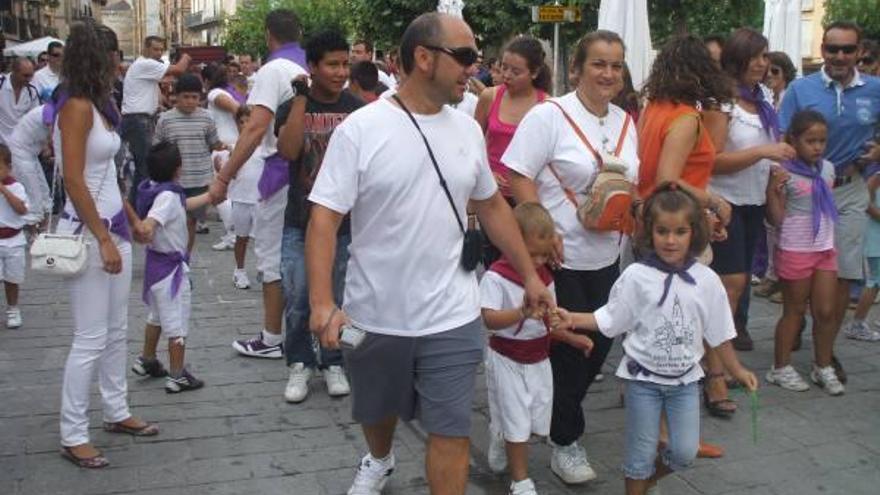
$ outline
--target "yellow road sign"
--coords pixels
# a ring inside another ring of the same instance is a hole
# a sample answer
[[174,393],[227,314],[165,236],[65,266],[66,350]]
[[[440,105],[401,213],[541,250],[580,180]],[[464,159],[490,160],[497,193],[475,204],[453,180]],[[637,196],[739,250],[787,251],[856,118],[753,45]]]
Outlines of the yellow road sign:
[[532,18],[533,22],[546,23],[568,23],[581,21],[581,10],[577,7],[572,7],[552,5],[546,5],[542,6],[532,6]]

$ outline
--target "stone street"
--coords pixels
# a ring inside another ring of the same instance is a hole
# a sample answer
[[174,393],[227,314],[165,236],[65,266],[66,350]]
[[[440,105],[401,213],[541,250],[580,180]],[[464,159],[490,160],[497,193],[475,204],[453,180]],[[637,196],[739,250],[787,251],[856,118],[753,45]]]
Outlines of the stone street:
[[[239,358],[230,346],[233,339],[252,336],[261,328],[262,315],[259,284],[246,291],[232,287],[232,253],[210,251],[222,227],[212,222],[210,234],[199,236],[193,263],[193,311],[187,359],[194,374],[207,382],[203,390],[182,394],[165,394],[162,379],[142,379],[129,372],[129,398],[133,413],[158,424],[162,434],[148,439],[106,434],[101,428],[100,401],[95,388],[91,403],[91,439],[109,457],[111,467],[98,471],[79,470],[58,455],[60,391],[63,367],[72,337],[68,292],[61,281],[30,274],[22,290],[24,326],[16,331],[0,327],[0,494],[240,494],[345,494],[365,445],[358,426],[350,421],[350,399],[330,399],[320,378],[313,379],[310,398],[298,406],[285,403],[282,396],[287,377],[284,361]],[[814,387],[803,394],[763,385],[757,417],[757,444],[753,439],[748,396],[733,391],[741,409],[730,421],[703,416],[702,437],[727,448],[721,460],[698,460],[693,468],[660,482],[664,495],[723,494],[779,495],[842,494],[880,494],[880,344],[855,342],[840,336],[836,352],[850,376],[846,395],[833,399]],[[600,478],[582,487],[567,487],[549,471],[549,447],[536,439],[531,450],[531,473],[541,494],[622,494],[623,411],[613,370],[621,355],[617,343],[605,370],[606,379],[592,388],[583,404],[587,417],[586,451]],[[385,494],[428,494],[423,467],[425,436],[416,424],[400,425],[396,439],[397,468]],[[469,494],[506,494],[507,478],[490,473],[486,462],[488,413],[484,376],[480,373],[474,410]],[[772,331],[782,307],[757,298],[752,304],[751,327],[757,349],[740,357],[761,379],[772,361]],[[142,249],[135,249],[135,276],[130,297],[129,358],[138,356],[143,337],[144,306],[140,300]],[[794,355],[794,365],[806,376],[811,360],[812,340],[805,334],[804,349]],[[252,252],[248,261],[252,282],[255,278]],[[168,362],[163,343],[160,358]]]

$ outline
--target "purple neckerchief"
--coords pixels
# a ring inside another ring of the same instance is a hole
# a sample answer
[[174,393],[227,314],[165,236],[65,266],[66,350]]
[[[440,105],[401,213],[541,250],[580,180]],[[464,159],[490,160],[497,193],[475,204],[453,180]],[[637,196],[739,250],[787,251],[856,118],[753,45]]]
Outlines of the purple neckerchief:
[[[48,126],[53,126],[63,106],[70,97],[65,87],[57,87],[51,98],[45,103],[42,113],[43,123]],[[100,113],[108,120],[114,129],[118,127],[121,121],[121,115],[111,97],[101,110],[99,109]]]
[[658,257],[656,253],[652,252],[638,262],[654,268],[667,274],[664,283],[664,289],[663,294],[657,306],[662,306],[666,299],[672,282],[675,275],[677,275],[685,282],[692,285],[696,285],[696,280],[687,272],[696,261],[692,256],[685,260],[684,264],[680,267],[676,267],[669,264]]
[[308,67],[306,59],[306,53],[297,42],[290,42],[282,45],[277,49],[271,53],[267,59],[267,62],[280,58],[286,59],[295,63],[305,70]]
[[180,198],[181,203],[185,210],[186,204],[186,196],[183,187],[173,181],[163,182],[155,182],[149,179],[145,179],[139,184],[135,209],[138,215],[142,219],[146,218],[156,198],[161,193],[167,191],[176,193]]
[[837,221],[838,216],[837,208],[834,202],[833,193],[823,178],[821,172],[822,165],[821,161],[814,166],[810,166],[799,159],[795,159],[783,162],[783,167],[788,171],[792,173],[810,178],[812,181],[812,224],[814,239],[818,234],[820,228],[822,215],[833,221]]
[[[102,221],[109,222],[109,231],[115,234],[128,242],[132,242],[132,238],[127,217],[123,208],[119,212],[109,219],[102,218]],[[74,230],[74,234],[79,234],[83,231],[84,225],[80,219],[70,214],[66,211],[61,212],[61,218],[77,223],[81,225]]]
[[247,101],[247,95],[242,95],[235,87],[230,84],[228,84],[221,89],[225,90],[239,105],[245,105]]
[[175,297],[179,291],[183,279],[184,269],[184,264],[188,262],[189,256],[182,252],[160,252],[148,247],[146,251],[144,276],[142,296],[144,303],[149,305],[150,301],[150,290],[152,286],[164,279],[173,273],[171,289],[171,296]]
[[284,186],[289,184],[289,162],[277,152],[266,159],[264,165],[260,178],[257,185],[261,200],[266,200],[282,189]]
[[772,103],[766,100],[765,95],[760,85],[756,85],[752,88],[748,88],[747,86],[740,84],[738,88],[740,99],[755,105],[762,127],[768,135],[776,141],[779,141],[781,135],[778,115]]

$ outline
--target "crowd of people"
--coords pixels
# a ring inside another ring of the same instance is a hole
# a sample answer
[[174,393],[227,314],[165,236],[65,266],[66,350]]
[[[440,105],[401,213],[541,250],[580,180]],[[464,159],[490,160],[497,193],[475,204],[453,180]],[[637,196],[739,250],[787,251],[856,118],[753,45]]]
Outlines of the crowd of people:
[[[626,411],[623,469],[626,494],[656,493],[658,480],[702,457],[723,457],[723,447],[700,440],[700,395],[709,415],[727,418],[738,410],[727,389],[737,385],[754,392],[759,381],[736,357],[755,348],[747,327],[752,278],[764,278],[754,293],[769,297],[781,292],[782,307],[765,382],[796,392],[811,388],[798,370],[808,366],[809,380],[832,396],[845,393],[846,374],[833,349],[838,332],[858,341],[879,341],[880,331],[865,320],[880,286],[880,84],[877,46],[852,22],[828,24],[822,40],[823,67],[799,78],[790,59],[754,29],[740,28],[726,37],[675,36],[662,47],[640,92],[628,77],[625,42],[613,31],[587,32],[573,48],[568,93],[554,97],[543,45],[529,36],[517,36],[484,66],[471,28],[460,18],[432,12],[414,19],[386,59],[365,39],[352,42],[334,29],[304,34],[295,12],[278,8],[265,17],[268,57],[259,65],[250,54],[197,65],[185,53],[168,62],[164,39],[148,36],[136,61],[121,65],[115,33],[92,20],[75,24],[65,45],[49,44],[45,68],[18,58],[0,79],[0,270],[7,296],[7,328],[24,326],[17,303],[24,278],[28,233],[82,234],[87,239],[85,270],[68,281],[74,328],[62,386],[61,455],[83,469],[110,464],[89,439],[89,392],[97,371],[105,431],[136,436],[159,435],[159,427],[131,414],[127,401],[128,308],[136,243],[145,244],[142,299],[148,308],[142,350],[129,368],[137,375],[164,379],[168,394],[197,390],[206,384],[187,367],[186,350],[191,304],[189,260],[208,207],[215,206],[226,230],[214,249],[233,250],[231,283],[240,290],[252,287],[244,259],[251,243],[263,299],[262,330],[231,345],[240,356],[286,360],[288,380],[282,397],[294,405],[307,399],[312,378],[322,374],[329,396],[352,395],[352,416],[361,425],[368,449],[357,468],[349,495],[379,494],[394,472],[393,436],[398,421],[417,419],[427,434],[426,475],[432,494],[465,493],[476,371],[485,365],[490,415],[489,467],[509,474],[511,495],[537,494],[528,472],[528,444],[533,435],[549,438],[551,471],[569,485],[596,479],[583,445],[587,419],[582,404],[614,344],[622,339],[623,356],[616,370]],[[810,309],[813,358],[796,359]],[[866,286],[853,318],[844,322],[855,283]],[[168,343],[168,367],[156,355],[162,339]]]

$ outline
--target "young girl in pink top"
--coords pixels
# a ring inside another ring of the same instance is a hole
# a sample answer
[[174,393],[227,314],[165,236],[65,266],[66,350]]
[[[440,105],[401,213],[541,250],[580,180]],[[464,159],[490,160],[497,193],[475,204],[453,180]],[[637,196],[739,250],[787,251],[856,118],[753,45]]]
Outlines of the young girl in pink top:
[[783,314],[776,327],[774,365],[766,376],[768,382],[793,391],[805,391],[810,387],[791,364],[791,350],[809,301],[813,322],[815,360],[810,375],[811,380],[833,396],[845,392],[831,365],[833,343],[835,336],[833,308],[837,284],[837,254],[834,248],[834,224],[837,218],[837,211],[831,190],[835,179],[833,164],[823,158],[827,137],[827,125],[825,119],[815,111],[804,110],[794,116],[786,134],[786,141],[795,148],[798,158],[783,163],[783,168],[772,170],[767,192],[768,220],[779,231],[779,240],[775,254],[775,266],[783,288]]

